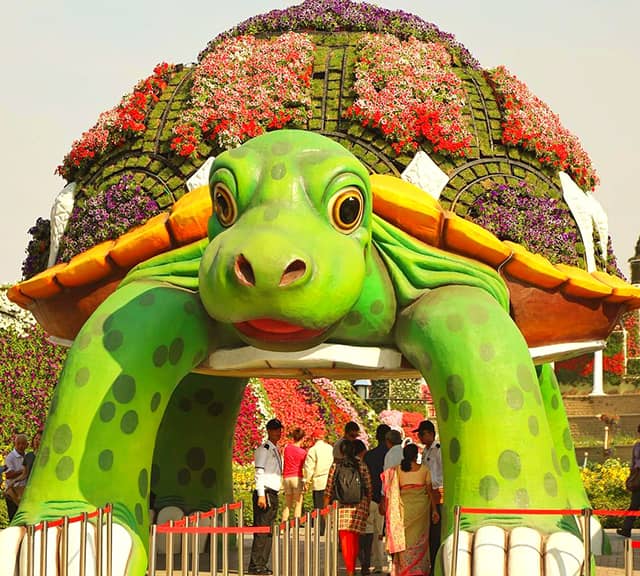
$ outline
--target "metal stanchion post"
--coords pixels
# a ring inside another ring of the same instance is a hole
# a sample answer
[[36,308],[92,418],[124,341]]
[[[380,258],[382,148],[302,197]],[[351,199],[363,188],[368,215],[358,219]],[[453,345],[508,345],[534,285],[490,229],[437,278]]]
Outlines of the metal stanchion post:
[[450,576],[456,576],[457,568],[457,559],[458,553],[459,535],[460,525],[461,507],[458,505],[454,505],[454,526],[453,535],[451,565]]
[[[173,554],[173,544],[174,536],[171,531],[166,533],[167,537],[166,544],[166,572],[167,576],[173,576],[173,565],[174,561]],[[172,528],[174,527],[174,520],[169,520],[169,527]]]
[[69,516],[63,517],[62,530],[62,541],[61,552],[60,569],[60,576],[67,576],[68,572],[68,563],[69,541]]
[[[238,551],[238,572],[239,576],[243,576],[244,572],[244,534],[240,532],[237,539]],[[240,506],[237,513],[238,515],[237,524],[239,528],[244,528],[244,506],[242,501],[240,501]]]
[[275,524],[271,526],[272,532],[272,570],[274,575],[280,576],[280,538],[281,536],[279,524]]
[[[229,535],[225,532],[222,537],[222,572],[223,576],[228,576],[229,564]],[[223,519],[223,524],[224,528],[229,528],[229,513],[228,504],[224,504]]]
[[291,561],[292,573],[293,575],[298,576],[300,567],[299,560],[300,547],[299,546],[299,534],[300,524],[299,517],[295,517],[293,523],[292,546],[292,557]]
[[41,527],[40,557],[40,576],[46,576],[47,572],[47,555],[48,533],[48,522],[43,520]]
[[339,511],[337,503],[335,503],[332,509],[332,513],[333,519],[332,523],[333,527],[332,534],[333,545],[332,550],[332,576],[338,576],[338,563],[339,547],[338,543],[339,533]]
[[313,531],[313,576],[320,576],[320,545],[321,523],[320,511],[319,508],[316,512],[316,517],[314,520],[312,529]]
[[103,510],[100,508],[98,511],[96,519],[95,544],[96,576],[102,576],[103,572],[102,567],[102,557],[103,547],[102,543],[103,539]]
[[150,530],[149,555],[149,576],[156,576],[156,564],[157,544],[156,546],[157,538],[157,524],[152,524]]
[[112,512],[113,508],[111,504],[105,504],[106,512],[106,576],[112,576],[113,547],[113,516]]
[[[211,540],[210,544],[211,548],[211,570],[212,576],[217,576],[218,572],[218,535],[214,531],[211,535]],[[214,528],[218,527],[218,516],[217,509],[214,509],[211,523]]]
[[[185,531],[182,536],[181,564],[181,576],[188,576],[189,545],[189,535],[185,529]],[[185,528],[189,527],[189,518],[188,515],[185,519]]]
[[590,508],[585,508],[582,512],[583,517],[584,521],[584,530],[583,534],[584,544],[584,552],[585,556],[584,563],[584,576],[591,576],[591,539],[590,528],[591,512],[592,512]]
[[27,525],[26,533],[27,553],[27,576],[34,576],[34,547],[35,529],[34,525]]
[[328,576],[331,572],[330,568],[331,564],[331,545],[332,525],[332,521],[331,514],[327,512],[325,522],[325,538],[324,561],[324,572],[325,576]]
[[632,576],[634,571],[633,566],[633,555],[632,538],[624,538],[624,576]]
[[[199,543],[200,535],[197,531],[193,536],[192,543],[193,543],[192,558],[192,572],[193,576],[199,576],[199,561],[200,557],[199,548]],[[200,527],[201,512],[197,511],[195,515],[195,527],[198,528]]]
[[304,537],[304,555],[303,572],[303,576],[311,576],[311,526],[312,520],[310,511],[305,514]]
[[86,563],[87,541],[87,530],[88,514],[84,512],[81,519],[80,526],[80,543],[79,560],[80,564],[79,569],[79,576],[85,576],[86,570]]
[[291,533],[289,520],[284,523],[283,545],[282,566],[282,572],[283,576],[290,576],[290,537]]

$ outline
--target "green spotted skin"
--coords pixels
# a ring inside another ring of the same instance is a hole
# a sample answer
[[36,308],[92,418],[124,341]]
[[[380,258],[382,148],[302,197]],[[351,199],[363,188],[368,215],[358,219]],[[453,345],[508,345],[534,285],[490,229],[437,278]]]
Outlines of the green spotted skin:
[[[114,519],[129,530],[134,540],[132,574],[142,574],[147,561],[144,552],[148,538],[148,516],[153,450],[162,421],[177,384],[205,357],[209,340],[208,331],[211,323],[195,293],[146,282],[125,286],[102,304],[82,329],[70,351],[50,409],[41,449],[24,499],[13,524],[31,523],[92,510],[109,502],[114,504]],[[230,494],[230,476],[217,478],[221,493]],[[204,484],[197,493],[203,498],[211,498],[211,492]],[[176,481],[175,492],[178,497],[185,492]],[[186,453],[190,445],[176,446]],[[205,444],[204,429],[199,443]],[[180,437],[170,443],[175,446]]]
[[[446,500],[445,537],[451,530],[451,506],[507,508],[559,508],[587,506],[558,387],[550,367],[534,368],[524,339],[509,316],[508,292],[500,276],[486,265],[420,243],[372,213],[372,198],[367,170],[346,148],[316,133],[285,130],[270,132],[216,158],[209,177],[215,211],[210,220],[208,238],[151,259],[137,266],[85,324],[72,346],[51,406],[39,456],[14,525],[88,511],[112,502],[115,521],[126,527],[134,542],[128,574],[136,576],[146,573],[149,497],[153,490],[158,508],[175,504],[188,513],[232,501],[231,452],[235,424],[246,380],[208,376],[192,371],[214,350],[250,345],[267,350],[298,351],[326,342],[364,346],[395,346],[428,381],[436,406],[442,446]],[[464,515],[463,528],[474,529],[482,525],[531,526],[546,534],[560,530],[577,531],[571,517]],[[284,337],[278,332],[246,331],[249,324],[303,329],[304,339]],[[343,225],[356,210],[335,208],[345,196],[357,196],[361,209],[351,227]]]
[[[474,287],[450,286],[433,290],[401,312],[396,327],[396,341],[403,354],[418,368],[429,383],[437,411],[442,450],[445,485],[445,533],[451,533],[454,504],[484,508],[564,508],[574,505],[581,508],[587,504],[568,436],[568,429],[557,386],[546,380],[544,398],[525,341],[508,315],[486,292]],[[461,528],[473,530],[483,525],[530,526],[548,533],[564,529],[576,532],[576,525],[571,519],[551,516],[513,516],[468,514],[461,517]],[[544,368],[543,373],[548,376],[550,368]]]

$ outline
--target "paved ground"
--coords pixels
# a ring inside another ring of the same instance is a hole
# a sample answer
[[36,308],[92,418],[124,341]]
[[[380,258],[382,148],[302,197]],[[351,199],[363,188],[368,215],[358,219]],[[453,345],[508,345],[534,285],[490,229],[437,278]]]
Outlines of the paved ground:
[[[596,558],[596,576],[625,576],[624,563],[624,538],[616,534],[614,530],[606,529],[611,544],[612,554],[607,556],[601,556]],[[640,575],[640,549],[634,550],[633,568],[634,566],[633,575]],[[639,536],[633,539],[640,539]]]

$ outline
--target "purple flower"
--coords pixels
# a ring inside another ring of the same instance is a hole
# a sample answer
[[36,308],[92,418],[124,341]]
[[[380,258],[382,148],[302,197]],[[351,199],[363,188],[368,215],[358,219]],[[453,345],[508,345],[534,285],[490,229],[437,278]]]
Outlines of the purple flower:
[[464,46],[455,40],[453,35],[439,30],[437,26],[418,17],[400,10],[390,10],[373,5],[349,0],[306,0],[301,4],[282,10],[276,10],[250,18],[229,31],[222,34],[213,39],[199,56],[199,62],[217,44],[226,38],[247,34],[310,30],[327,31],[364,31],[394,34],[404,39],[413,36],[421,40],[440,42],[447,45],[453,53],[458,55],[461,62],[475,69],[480,69],[480,65]]
[[158,204],[146,194],[144,190],[134,182],[132,174],[125,174],[117,183],[89,198],[82,204],[78,203],[74,208],[68,227],[62,240],[58,261],[67,261],[75,255],[101,242],[117,238],[132,227],[143,224],[152,216],[160,211]]

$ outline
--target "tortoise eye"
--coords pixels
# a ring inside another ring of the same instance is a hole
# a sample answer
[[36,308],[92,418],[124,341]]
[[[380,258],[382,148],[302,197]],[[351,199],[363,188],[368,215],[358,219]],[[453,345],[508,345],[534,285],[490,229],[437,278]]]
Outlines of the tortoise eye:
[[222,226],[227,227],[231,226],[235,221],[237,217],[237,206],[234,198],[227,186],[220,182],[215,184],[213,192],[213,210],[217,215],[219,221]]
[[334,196],[329,206],[331,221],[334,227],[341,232],[346,234],[350,233],[358,227],[362,220],[364,204],[362,193],[358,188],[352,186],[343,189]]

